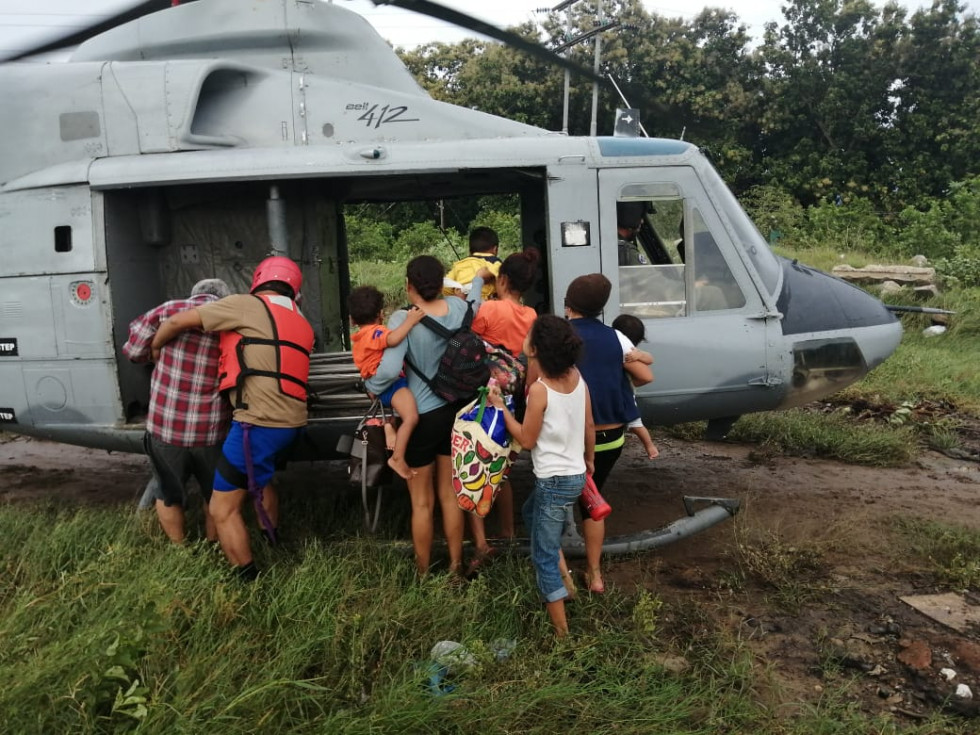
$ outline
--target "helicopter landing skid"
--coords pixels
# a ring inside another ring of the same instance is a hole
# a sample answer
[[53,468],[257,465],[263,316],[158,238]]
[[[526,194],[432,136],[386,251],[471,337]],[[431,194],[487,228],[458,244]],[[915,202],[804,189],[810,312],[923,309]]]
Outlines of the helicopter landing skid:
[[[740,501],[736,499],[712,497],[684,496],[683,503],[687,515],[661,528],[606,538],[603,547],[603,554],[610,555],[628,554],[658,548],[689,537],[736,515],[740,508]],[[568,558],[581,558],[585,556],[585,543],[576,526],[572,509],[566,510],[566,521],[562,539],[562,549]],[[511,540],[494,539],[489,541],[490,545],[502,551],[530,553],[530,540],[524,537]],[[697,505],[707,504],[698,510]]]

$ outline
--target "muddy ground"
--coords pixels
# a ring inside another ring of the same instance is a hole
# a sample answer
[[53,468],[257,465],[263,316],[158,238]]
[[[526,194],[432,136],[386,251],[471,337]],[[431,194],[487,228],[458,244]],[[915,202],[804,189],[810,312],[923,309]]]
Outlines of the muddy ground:
[[[980,698],[980,637],[976,625],[961,633],[903,603],[899,597],[947,592],[963,594],[969,612],[980,613],[980,599],[968,592],[944,588],[926,562],[903,554],[896,540],[896,518],[923,518],[980,530],[980,465],[928,452],[912,466],[894,469],[859,467],[828,461],[767,455],[750,446],[660,439],[661,456],[652,462],[640,453],[638,444],[631,442],[608,483],[606,496],[614,507],[608,533],[619,534],[660,527],[682,515],[682,495],[729,497],[743,502],[739,519],[663,549],[609,562],[606,584],[623,588],[644,585],[670,603],[668,610],[696,610],[706,625],[747,643],[760,665],[770,672],[771,691],[759,692],[788,713],[800,703],[817,701],[825,690],[852,679],[851,697],[866,712],[889,711],[911,723],[942,707],[975,718]],[[144,457],[115,454],[0,435],[0,502],[23,502],[45,498],[88,504],[136,503],[148,475]],[[668,618],[661,621],[663,635],[690,640],[692,621]],[[327,463],[327,482],[345,483],[343,463]],[[514,469],[517,490],[530,479],[526,460]],[[952,696],[958,684],[967,684],[975,694],[972,701]],[[283,502],[288,503],[290,477],[304,472],[299,468],[283,477]],[[683,649],[668,663],[683,667]],[[947,667],[957,674],[947,682],[939,671]]]

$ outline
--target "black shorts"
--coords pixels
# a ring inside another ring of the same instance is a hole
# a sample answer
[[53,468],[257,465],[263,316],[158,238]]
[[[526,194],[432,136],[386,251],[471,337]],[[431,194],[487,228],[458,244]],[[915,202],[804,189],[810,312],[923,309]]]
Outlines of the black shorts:
[[144,446],[156,473],[160,479],[160,498],[167,507],[185,505],[185,484],[192,475],[196,478],[205,502],[209,502],[211,496],[216,464],[221,452],[221,444],[203,447],[182,447],[168,444],[147,434]]
[[[597,489],[601,490],[613,468],[623,451],[623,445],[613,449],[597,451],[594,456],[594,463],[595,471],[593,477]],[[617,440],[623,437],[625,432],[625,427],[616,427],[595,432],[595,442],[597,446]]]
[[418,423],[413,432],[406,448],[405,459],[409,467],[416,468],[423,467],[433,463],[437,456],[451,456],[451,436],[456,414],[462,406],[455,404],[446,404],[441,407],[420,415]]

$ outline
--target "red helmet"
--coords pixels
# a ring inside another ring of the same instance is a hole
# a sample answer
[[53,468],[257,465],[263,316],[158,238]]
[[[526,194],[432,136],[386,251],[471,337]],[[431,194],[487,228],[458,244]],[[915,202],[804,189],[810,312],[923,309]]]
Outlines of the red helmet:
[[302,272],[296,263],[288,257],[280,256],[273,256],[265,259],[256,266],[250,291],[254,293],[261,285],[274,281],[282,282],[292,287],[295,296],[299,294],[302,283]]

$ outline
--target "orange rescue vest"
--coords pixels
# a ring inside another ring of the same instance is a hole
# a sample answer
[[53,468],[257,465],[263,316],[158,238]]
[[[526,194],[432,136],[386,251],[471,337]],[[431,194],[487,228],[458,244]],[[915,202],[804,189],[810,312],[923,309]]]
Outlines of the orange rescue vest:
[[[219,390],[223,391],[235,388],[237,393],[236,408],[248,409],[242,398],[245,379],[250,376],[263,376],[278,379],[281,393],[291,398],[305,402],[307,398],[310,357],[314,340],[313,329],[290,300],[290,307],[283,306],[276,301],[284,297],[276,297],[268,295],[256,295],[268,313],[272,329],[272,338],[243,337],[238,331],[228,331],[220,333]],[[277,369],[272,372],[247,366],[243,349],[249,345],[268,345],[276,348]]]

